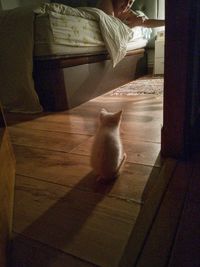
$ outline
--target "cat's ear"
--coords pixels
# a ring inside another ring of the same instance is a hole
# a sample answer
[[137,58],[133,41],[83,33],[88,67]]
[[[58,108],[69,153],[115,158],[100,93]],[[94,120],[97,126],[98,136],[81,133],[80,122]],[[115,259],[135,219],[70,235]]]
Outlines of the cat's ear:
[[120,119],[122,116],[123,111],[121,109],[119,112],[115,113],[115,116]]
[[107,113],[106,109],[102,108],[100,112],[100,120],[102,120],[102,118],[106,115],[104,114],[108,114]]
[[120,111],[114,114],[115,121],[119,122],[121,120],[122,114],[123,111],[121,109]]
[[116,113],[120,116],[121,116],[123,112],[123,110],[120,110],[120,111]]
[[104,114],[108,112],[107,111],[105,108],[102,108],[100,114]]
[[104,108],[102,108],[100,112],[100,117],[102,117],[109,112]]

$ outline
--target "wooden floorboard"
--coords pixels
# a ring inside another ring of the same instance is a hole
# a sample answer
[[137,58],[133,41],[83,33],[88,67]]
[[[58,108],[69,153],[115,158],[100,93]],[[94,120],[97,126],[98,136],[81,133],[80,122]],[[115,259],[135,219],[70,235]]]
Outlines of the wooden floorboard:
[[200,184],[200,155],[198,154],[193,157],[194,163],[193,170],[190,177],[189,186],[184,206],[182,215],[180,221],[172,251],[168,267],[174,267],[178,266],[185,267],[200,267],[200,215],[199,211],[200,205],[200,196],[199,192]]
[[21,235],[16,234],[13,241],[13,266],[18,267],[33,267],[37,266],[46,267],[46,266],[57,267],[67,266],[72,267],[101,267],[97,265],[90,263],[85,260],[82,260],[72,255],[66,253],[44,244],[34,240]]
[[114,184],[105,185],[101,183],[97,184],[95,175],[91,171],[91,169],[88,156],[79,155],[45,150],[21,146],[14,145],[14,149],[17,159],[17,174],[45,181],[70,187],[77,186],[84,190],[89,190],[93,192],[106,192],[110,195],[128,199],[134,200],[140,203],[142,202],[142,195],[147,182],[151,176],[151,180],[156,180],[159,172],[159,168],[137,164],[126,163],[119,178],[115,182]]
[[162,201],[162,204],[159,209],[156,217],[146,241],[140,256],[137,260],[136,267],[144,267],[148,266],[151,267],[155,266],[164,267],[168,262],[170,256],[172,244],[173,244],[177,229],[177,226],[179,222],[183,207],[188,185],[189,176],[191,172],[190,166],[185,165],[185,163],[179,163],[172,177],[166,192]]
[[34,130],[25,128],[15,127],[9,127],[11,138],[13,144],[31,147],[40,148],[40,149],[56,151],[69,152],[87,140],[90,136],[88,135],[78,134],[74,134],[62,132],[46,131],[34,129]]
[[[160,207],[160,204],[168,186],[172,176],[176,167],[176,160],[168,159],[164,163],[156,182],[155,179],[152,184],[150,180],[147,184],[144,191],[144,195],[148,192],[145,203],[141,209],[139,214],[135,225],[121,259],[119,266],[122,267],[126,266],[127,267],[131,267],[136,266],[139,258],[143,252],[146,240],[150,232],[155,220],[158,211]],[[158,265],[151,265],[151,260],[147,263],[146,261],[146,266],[150,267],[153,266],[160,266]]]
[[[124,140],[124,138],[122,142],[127,155],[127,162],[134,163],[142,164],[151,166],[155,166],[160,167],[162,162],[160,156],[160,144],[158,143],[144,142],[145,141],[136,140],[133,137],[132,141]],[[90,156],[91,147],[93,142],[93,137],[91,137],[85,142],[84,142],[77,147],[72,150],[71,153]]]
[[200,176],[200,155],[198,154],[184,160],[175,160],[169,159],[165,160],[158,178],[151,191],[148,195],[143,207],[141,209],[120,263],[120,267],[137,267],[141,266],[156,267],[180,267],[200,266],[200,231],[199,233],[200,218],[199,214],[200,200],[199,194],[200,182],[199,178]]
[[[53,266],[88,267],[118,267],[141,210],[148,201],[149,197],[154,193],[161,167],[163,163],[160,154],[160,137],[162,122],[162,96],[152,95],[142,95],[127,97],[112,97],[104,95],[71,110],[54,113],[43,113],[35,115],[21,114],[5,114],[16,158],[16,176],[14,220],[13,266],[26,267],[34,266],[43,267]],[[90,148],[98,123],[98,115],[101,108],[107,108],[111,113],[123,109],[123,116],[121,128],[122,141],[128,157],[120,176],[116,181],[108,185],[96,182],[96,178],[90,166]]]
[[131,232],[141,206],[133,201],[124,201],[120,199],[108,197],[101,194],[80,190],[75,187],[71,188],[44,182],[22,176],[17,176],[16,182],[14,224],[14,232],[38,241],[92,263],[102,266],[116,266],[123,252],[124,247]]

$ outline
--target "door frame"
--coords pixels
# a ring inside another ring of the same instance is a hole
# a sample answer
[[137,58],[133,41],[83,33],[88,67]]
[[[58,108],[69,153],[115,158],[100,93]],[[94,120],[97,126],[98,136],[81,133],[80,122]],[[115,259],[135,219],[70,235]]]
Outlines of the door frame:
[[[169,157],[180,158],[185,157],[189,154],[192,141],[193,129],[198,118],[194,118],[194,109],[193,111],[194,102],[199,104],[199,95],[194,93],[199,90],[198,81],[194,84],[195,72],[199,78],[199,63],[194,67],[195,56],[200,50],[199,46],[197,46],[195,51],[195,42],[198,29],[199,23],[199,17],[198,12],[200,11],[199,4],[194,0],[185,0],[183,5],[183,0],[178,0],[174,1],[166,0],[165,5],[166,22],[165,31],[165,63],[164,86],[163,122],[163,126],[161,132],[161,154],[165,157]],[[199,116],[198,112],[195,113],[200,117]]]

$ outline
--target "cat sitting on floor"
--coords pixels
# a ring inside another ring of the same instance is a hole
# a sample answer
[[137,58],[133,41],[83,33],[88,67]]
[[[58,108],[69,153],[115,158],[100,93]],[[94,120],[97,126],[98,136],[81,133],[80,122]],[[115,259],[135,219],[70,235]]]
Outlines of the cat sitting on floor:
[[95,136],[91,152],[91,165],[95,174],[98,176],[98,180],[109,181],[116,179],[120,172],[120,170],[123,165],[125,161],[127,156],[123,151],[123,149],[120,137],[120,126],[122,115],[122,111],[115,113],[111,113],[102,108],[100,113],[99,120],[99,127]]

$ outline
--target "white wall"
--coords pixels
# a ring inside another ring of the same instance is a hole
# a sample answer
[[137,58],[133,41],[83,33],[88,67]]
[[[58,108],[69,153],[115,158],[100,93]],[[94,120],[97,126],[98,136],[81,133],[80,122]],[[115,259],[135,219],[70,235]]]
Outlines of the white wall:
[[[158,7],[158,19],[165,19],[165,1],[167,0],[159,0],[157,1]],[[148,68],[151,69],[154,67],[154,61],[155,53],[154,49],[148,49],[147,56],[148,54]],[[164,30],[164,27],[158,27],[160,28],[155,28],[154,31],[156,35],[158,31]]]
[[22,6],[33,6],[38,5],[45,2],[51,2],[48,0],[0,0],[0,9],[7,10],[5,9],[10,9]]
[[165,17],[165,0],[159,0],[158,3],[158,18],[160,19],[164,19]]

